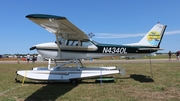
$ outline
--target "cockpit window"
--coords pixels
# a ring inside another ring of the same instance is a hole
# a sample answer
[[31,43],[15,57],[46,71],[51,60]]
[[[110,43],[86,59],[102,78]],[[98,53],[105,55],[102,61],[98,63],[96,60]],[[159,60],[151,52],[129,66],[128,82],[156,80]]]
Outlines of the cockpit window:
[[[62,42],[60,41],[59,40],[59,44],[62,45]],[[57,41],[54,42],[57,44]]]
[[[58,36],[58,38],[60,45],[64,45],[68,42],[67,41],[65,38]],[[57,41],[54,42],[57,44]]]
[[78,40],[67,40],[67,41],[66,45],[71,46],[78,46]]
[[78,46],[78,41],[74,41],[72,45],[73,46]]
[[91,46],[93,44],[89,41],[85,41],[83,42],[82,40],[81,44],[82,42],[82,46]]
[[[84,46],[82,47],[93,46],[91,45],[96,44],[95,42],[91,41],[87,40],[89,41],[85,40],[77,41],[79,40],[73,40],[65,39],[61,37],[60,39],[59,37],[59,41],[60,45],[74,46]],[[57,43],[56,40],[55,43]]]
[[92,43],[96,45],[99,44],[99,43],[93,40],[92,39]]

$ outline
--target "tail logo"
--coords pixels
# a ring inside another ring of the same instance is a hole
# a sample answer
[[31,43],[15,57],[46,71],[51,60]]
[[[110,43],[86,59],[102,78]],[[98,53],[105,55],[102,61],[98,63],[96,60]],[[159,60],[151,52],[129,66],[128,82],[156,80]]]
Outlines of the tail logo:
[[161,35],[156,31],[152,31],[148,33],[147,39],[149,43],[150,44],[154,46],[158,45],[159,41],[160,43]]

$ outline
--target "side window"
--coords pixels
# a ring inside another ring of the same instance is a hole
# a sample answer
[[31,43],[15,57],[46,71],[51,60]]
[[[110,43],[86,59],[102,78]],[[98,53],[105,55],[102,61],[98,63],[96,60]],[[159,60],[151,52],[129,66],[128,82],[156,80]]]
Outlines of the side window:
[[93,44],[88,41],[85,42],[82,42],[82,46],[91,46]]
[[73,46],[78,46],[78,41],[74,41]]
[[66,45],[70,46],[73,45],[73,41],[72,40],[68,40],[68,41]]
[[78,46],[78,41],[76,40],[68,40],[66,44],[66,45],[71,46]]
[[[68,40],[59,36],[58,38],[60,45],[66,45],[67,41]],[[54,42],[57,44],[57,41]]]
[[85,41],[71,40],[66,40],[66,45],[69,46],[84,46],[82,47],[92,46],[93,44],[89,41]]

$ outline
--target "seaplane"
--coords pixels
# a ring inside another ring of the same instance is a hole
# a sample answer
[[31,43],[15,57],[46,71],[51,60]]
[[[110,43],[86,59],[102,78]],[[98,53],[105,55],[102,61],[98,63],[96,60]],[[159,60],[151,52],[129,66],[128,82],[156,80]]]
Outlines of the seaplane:
[[[82,63],[81,59],[97,58],[111,56],[141,57],[147,54],[155,52],[161,50],[160,46],[165,30],[167,26],[159,23],[155,24],[153,28],[138,42],[136,43],[125,44],[121,45],[107,44],[98,43],[90,38],[81,30],[69,21],[66,17],[53,15],[43,14],[30,14],[26,16],[26,17],[46,30],[55,35],[56,41],[54,42],[43,43],[32,46],[29,50],[34,50],[36,49],[39,54],[43,57],[49,60],[47,67],[35,67],[30,70],[20,70],[16,71],[16,74],[27,78],[35,80],[50,81],[59,81],[77,83],[77,81],[82,79],[98,77],[106,75],[119,74],[125,75],[125,69],[120,69],[115,66],[103,67],[85,67]],[[69,59],[64,63],[59,63],[55,61],[60,59]],[[52,58],[57,65],[52,67],[51,64]],[[74,63],[75,67],[65,66],[71,63]],[[14,79],[17,81],[17,78]]]

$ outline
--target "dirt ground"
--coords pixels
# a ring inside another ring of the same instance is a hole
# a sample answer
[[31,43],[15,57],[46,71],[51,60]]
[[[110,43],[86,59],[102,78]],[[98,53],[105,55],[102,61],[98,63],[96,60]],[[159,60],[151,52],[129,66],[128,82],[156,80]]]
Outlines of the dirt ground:
[[[17,61],[17,58],[0,58],[0,61]],[[21,61],[26,61],[26,58],[21,58]]]

